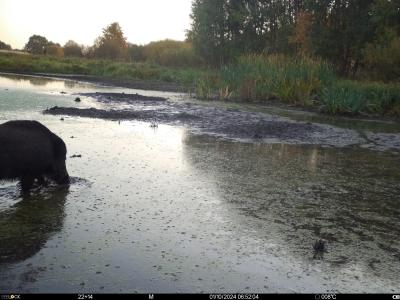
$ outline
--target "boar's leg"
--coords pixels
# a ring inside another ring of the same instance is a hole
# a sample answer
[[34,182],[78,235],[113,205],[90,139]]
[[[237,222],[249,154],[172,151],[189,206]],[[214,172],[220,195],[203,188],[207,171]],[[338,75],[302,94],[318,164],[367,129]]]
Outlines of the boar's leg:
[[31,188],[33,185],[34,181],[34,177],[30,176],[23,176],[21,179],[21,185],[22,193],[25,194],[29,194],[29,192]]

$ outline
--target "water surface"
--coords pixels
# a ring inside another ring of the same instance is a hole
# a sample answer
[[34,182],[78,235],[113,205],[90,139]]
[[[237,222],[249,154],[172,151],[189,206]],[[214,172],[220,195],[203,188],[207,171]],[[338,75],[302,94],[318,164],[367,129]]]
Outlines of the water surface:
[[[131,121],[120,122],[74,117],[63,118],[41,114],[42,110],[52,106],[101,107],[94,99],[83,97],[80,103],[75,102],[76,93],[99,91],[128,92],[167,97],[176,101],[193,101],[180,94],[130,90],[40,77],[0,76],[0,123],[12,119],[37,119],[66,141],[69,156],[80,153],[81,158],[67,158],[67,167],[74,181],[68,190],[52,186],[35,192],[29,199],[20,199],[17,182],[1,182],[0,187],[0,292],[303,292],[399,292],[398,271],[400,267],[400,222],[398,217],[400,212],[400,155],[387,151],[374,151],[357,147],[329,148],[312,145],[242,143],[204,135],[196,135],[184,127],[162,125],[152,129],[148,123]],[[395,123],[380,123],[375,127],[364,121],[351,121],[353,128],[374,128],[376,132],[398,133]],[[321,256],[315,256],[312,246],[316,239],[327,240],[327,251]],[[238,105],[241,110],[252,108]]]

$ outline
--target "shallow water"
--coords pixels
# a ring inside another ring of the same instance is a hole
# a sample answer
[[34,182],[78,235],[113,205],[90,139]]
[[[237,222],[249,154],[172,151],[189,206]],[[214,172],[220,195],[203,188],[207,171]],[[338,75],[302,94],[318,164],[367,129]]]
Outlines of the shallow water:
[[[127,92],[167,97],[175,101],[186,100],[184,95],[103,87],[69,81],[15,76],[0,76],[0,123],[12,119],[38,119],[63,139],[68,146],[68,157],[79,153],[82,158],[67,158],[67,167],[73,179],[69,189],[52,186],[34,192],[29,199],[21,200],[16,182],[0,183],[0,292],[294,292],[399,292],[398,271],[400,267],[400,195],[400,154],[386,151],[374,151],[357,147],[327,148],[316,145],[299,145],[244,143],[191,133],[187,128],[160,124],[155,128],[144,122],[125,121],[121,122],[67,116],[62,122],[60,117],[40,114],[42,110],[50,106],[100,107],[104,105],[88,97],[78,103],[74,102],[77,93],[98,91]],[[315,256],[312,247],[316,239],[325,239],[327,251],[321,256]],[[395,124],[378,123],[379,132],[397,133]],[[365,127],[363,121],[351,121],[353,126]]]

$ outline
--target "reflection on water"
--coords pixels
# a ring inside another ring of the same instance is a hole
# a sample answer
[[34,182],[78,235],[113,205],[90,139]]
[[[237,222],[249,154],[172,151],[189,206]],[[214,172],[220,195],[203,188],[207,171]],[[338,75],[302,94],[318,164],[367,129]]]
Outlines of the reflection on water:
[[66,92],[66,94],[98,92],[131,93],[139,93],[146,96],[155,96],[164,97],[172,99],[181,99],[181,93],[140,90],[95,84],[83,81],[78,81],[66,79],[60,79],[49,77],[26,75],[19,75],[0,72],[0,91],[17,90],[26,90],[44,93],[58,94]]
[[67,87],[72,89],[75,85],[75,81],[57,80],[52,78],[48,78],[35,76],[9,75],[6,76],[0,76],[0,86],[6,86],[12,89],[18,88],[19,89],[24,89],[34,87],[44,88],[48,90],[57,90],[61,91]]
[[[64,217],[64,206],[68,192],[68,188],[59,188],[52,190],[48,189],[47,192],[36,192],[8,208],[0,211],[0,265],[3,263],[17,262],[25,260],[40,251],[49,238],[62,228]],[[0,200],[9,195],[15,195],[17,192],[14,186],[0,188]]]
[[[239,144],[216,140],[201,136],[187,135],[185,139],[184,155],[196,169],[214,181],[226,209],[226,216],[233,222],[242,222],[238,228],[243,232],[246,228],[259,238],[281,244],[289,252],[301,259],[310,259],[312,255],[312,246],[315,240],[322,239],[327,241],[328,252],[324,257],[331,267],[340,266],[343,270],[358,265],[364,272],[395,281],[400,263],[400,222],[398,216],[400,212],[400,173],[398,167],[400,159],[397,155],[350,149],[324,149],[312,146]],[[329,274],[336,270],[327,267],[324,271]]]

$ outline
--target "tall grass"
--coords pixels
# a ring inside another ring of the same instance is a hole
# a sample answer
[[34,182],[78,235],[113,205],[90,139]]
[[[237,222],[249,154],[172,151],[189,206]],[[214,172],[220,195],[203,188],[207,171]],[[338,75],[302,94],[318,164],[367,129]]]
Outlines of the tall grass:
[[222,68],[220,74],[220,88],[227,87],[228,90],[232,91],[232,95],[242,99],[253,100],[260,100],[272,98],[277,98],[285,102],[303,105],[310,105],[317,94],[321,91],[322,87],[327,85],[336,79],[333,71],[328,64],[320,60],[315,60],[305,57],[288,57],[280,55],[265,56],[261,55],[247,55],[240,58],[236,64],[230,65]]
[[380,114],[385,114],[395,116],[400,116],[400,85],[395,83],[389,84],[374,82],[359,82],[346,80],[348,81],[338,81],[330,86],[324,88],[320,97],[320,102],[324,111],[333,114],[341,113],[342,114],[357,114],[361,113]]
[[197,95],[202,98],[216,98],[225,99],[234,98],[251,101],[267,101],[273,97],[286,103],[295,105],[320,107],[324,112],[332,114],[357,114],[361,113],[376,114],[385,114],[400,117],[400,86],[397,82],[389,84],[385,83],[353,81],[339,79],[335,74],[332,67],[327,63],[319,59],[313,59],[306,57],[290,57],[279,55],[266,56],[262,55],[247,55],[240,58],[237,63],[221,68],[217,77],[208,77],[197,80]]

